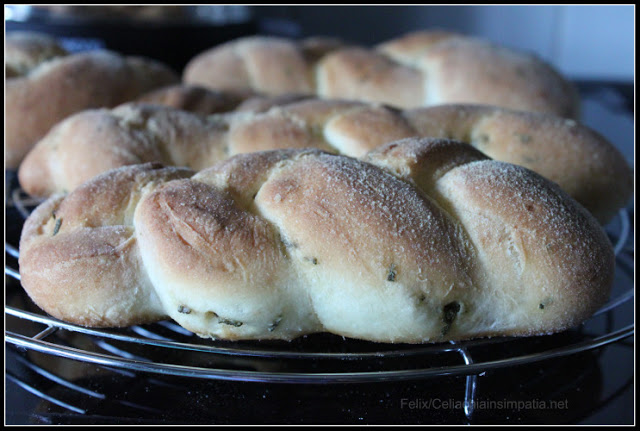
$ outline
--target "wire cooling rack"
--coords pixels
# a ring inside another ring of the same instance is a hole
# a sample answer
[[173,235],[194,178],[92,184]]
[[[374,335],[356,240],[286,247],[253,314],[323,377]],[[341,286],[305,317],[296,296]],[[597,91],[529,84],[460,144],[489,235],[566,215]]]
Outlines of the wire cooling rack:
[[[20,348],[79,361],[128,370],[206,379],[285,383],[337,383],[405,380],[447,375],[468,375],[467,396],[472,397],[477,375],[488,370],[531,363],[600,348],[625,339],[635,334],[632,316],[622,323],[614,312],[633,301],[634,293],[633,282],[634,276],[632,227],[629,212],[621,209],[614,221],[606,226],[616,254],[616,282],[612,299],[579,328],[562,334],[522,338],[500,337],[457,342],[417,345],[370,343],[327,334],[306,336],[292,342],[232,342],[200,338],[171,321],[114,330],[92,329],[63,322],[46,315],[32,304],[21,288],[16,289],[17,305],[5,303],[5,341]],[[10,192],[6,205],[19,214],[19,223],[23,222],[37,203],[17,188]],[[15,245],[5,242],[5,274],[19,282],[20,277],[17,262],[20,253]]]

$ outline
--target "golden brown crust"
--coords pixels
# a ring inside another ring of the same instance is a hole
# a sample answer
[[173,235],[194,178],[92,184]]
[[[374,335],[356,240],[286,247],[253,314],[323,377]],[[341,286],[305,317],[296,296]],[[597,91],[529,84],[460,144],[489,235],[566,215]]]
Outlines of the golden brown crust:
[[525,167],[560,185],[562,189],[593,213],[603,223],[611,219],[619,209],[626,205],[633,192],[633,171],[618,150],[599,133],[574,121],[553,116],[468,105],[453,105],[419,109],[408,112],[406,116],[421,136],[449,137],[469,143],[491,158]]
[[413,108],[425,105],[424,94],[425,79],[421,72],[412,68],[402,66],[379,54],[362,48],[349,48],[332,53],[322,60],[317,69],[317,95],[326,98],[334,98],[339,97],[377,103],[383,103],[402,108]]
[[426,146],[421,140],[410,138],[383,145],[369,152],[363,157],[364,161],[374,164],[400,178],[413,182],[422,190],[429,194],[433,194],[435,185],[442,176],[457,166],[481,160],[488,160],[487,156],[460,141],[445,139],[434,139]]
[[[205,53],[199,55],[194,58],[195,62],[187,65],[184,71],[184,82],[190,84],[196,84],[217,89],[242,90],[250,89],[260,93],[269,94],[296,93],[312,93],[311,76],[307,68],[304,55],[300,49],[283,39],[275,37],[261,37],[253,36],[244,39],[242,44],[228,42],[219,46],[217,58],[212,59]],[[255,84],[250,87],[246,85],[249,80]],[[209,86],[212,79],[218,84]]]
[[[338,97],[387,104],[404,109],[442,104],[459,103],[488,104],[513,109],[548,113],[576,119],[579,114],[578,92],[552,67],[533,55],[504,48],[480,39],[443,31],[418,31],[401,36],[370,49],[348,45],[337,41],[323,42],[254,36],[227,42],[197,55],[185,67],[182,81],[219,89],[249,89],[268,94],[301,93],[330,98]],[[310,55],[308,46],[317,46]]]
[[194,175],[192,171],[147,164],[118,168],[91,180],[66,197],[54,196],[38,207],[26,223],[20,243],[20,265],[23,286],[36,303],[54,316],[84,325],[126,325],[168,317],[201,336],[230,339],[289,339],[320,330],[371,341],[416,343],[501,335],[534,335],[564,330],[585,320],[606,301],[613,280],[614,256],[607,236],[592,216],[551,182],[526,169],[490,159],[465,144],[449,140],[405,139],[375,150],[364,161],[311,149],[270,151],[239,155]]
[[226,127],[214,122],[208,122],[205,117],[179,110],[161,106],[140,104],[127,104],[111,110],[90,110],[75,114],[55,126],[44,140],[40,142],[22,163],[18,172],[21,183],[35,196],[45,196],[58,192],[69,192],[87,180],[107,170],[127,165],[149,162],[160,162],[168,165],[187,166],[200,170],[225,157],[226,145],[221,139],[227,132]]
[[53,57],[46,55],[38,57],[38,64],[32,64],[18,75],[9,76],[6,81],[5,121],[6,125],[6,167],[15,169],[34,144],[47,133],[53,125],[70,115],[85,109],[103,107],[111,107],[132,99],[155,88],[177,82],[179,77],[166,66],[152,60],[135,57],[124,57],[110,51],[92,51]]
[[68,51],[62,46],[57,39],[46,34],[27,31],[14,31],[6,34],[5,53],[5,68],[6,78],[10,78],[26,74],[30,70],[34,68],[39,64],[43,62],[54,58],[68,55]]
[[91,183],[66,198],[59,196],[53,197],[37,208],[28,219],[22,233],[20,248],[21,281],[34,301],[56,318],[88,326],[109,327],[156,321],[166,315],[141,265],[135,230],[131,223],[140,193],[153,187],[155,183],[192,175],[192,171],[148,165],[143,167],[132,167],[98,177]]
[[137,99],[138,102],[152,104],[157,104],[200,114],[205,115],[230,111],[236,109],[247,99],[253,98],[255,94],[245,91],[244,92],[218,91],[205,88],[200,86],[181,84],[176,84],[156,89],[143,95]]
[[409,33],[397,38],[379,44],[376,49],[382,52],[400,63],[410,63],[425,53],[434,46],[446,40],[462,36],[460,34],[449,31],[439,30],[432,30],[428,31],[418,31]]
[[319,61],[324,56],[335,50],[345,47],[345,42],[338,38],[322,36],[314,36],[303,39],[300,43],[300,48],[302,51],[303,56],[308,63],[313,63]]
[[313,99],[313,96],[287,93],[279,96],[263,96],[257,95],[253,97],[250,97],[241,103],[236,109],[236,111],[265,112],[275,106],[285,105],[306,100]]
[[315,147],[329,152],[358,157],[388,142],[413,136],[451,138],[467,143],[494,159],[524,166],[557,183],[605,224],[626,203],[633,192],[633,172],[617,149],[596,132],[574,121],[548,115],[475,105],[449,105],[401,111],[382,106],[350,101],[306,98],[289,104],[289,97],[255,99],[239,112],[213,115],[207,117],[165,107],[128,104],[111,111],[84,111],[62,122],[29,153],[19,172],[20,183],[28,193],[41,196],[72,189],[98,173],[122,165],[155,161],[199,170],[236,154],[274,149]]
[[490,105],[528,111],[549,113],[568,118],[579,118],[579,97],[576,89],[553,68],[535,56],[506,49],[479,39],[456,37],[450,37],[432,45],[419,56],[404,63],[426,71],[424,98],[428,101],[425,106],[462,103]]
[[[532,333],[531,327],[541,327],[543,332],[552,332],[554,327],[565,328],[572,327],[590,316],[607,298],[608,290],[594,287],[613,284],[612,273],[615,258],[605,233],[584,209],[553,184],[540,181],[540,177],[518,166],[494,161],[489,170],[479,161],[456,168],[445,175],[437,185],[436,191],[437,199],[464,227],[469,239],[476,246],[474,279],[483,279],[489,288],[485,291],[486,297],[476,302],[477,314],[468,324],[488,335],[495,334],[494,324],[486,315],[502,308],[515,334],[524,335]],[[597,256],[593,252],[596,248],[602,251]]]

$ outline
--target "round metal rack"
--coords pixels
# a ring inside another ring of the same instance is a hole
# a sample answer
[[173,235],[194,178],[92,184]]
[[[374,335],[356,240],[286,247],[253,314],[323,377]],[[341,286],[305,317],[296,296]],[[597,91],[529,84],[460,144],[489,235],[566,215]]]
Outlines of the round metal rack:
[[[170,321],[119,329],[91,329],[63,322],[46,315],[34,305],[19,286],[7,295],[5,306],[5,342],[18,349],[129,372],[210,380],[296,384],[331,384],[403,381],[432,378],[438,376],[461,376],[465,379],[464,400],[464,415],[472,417],[478,377],[491,370],[508,368],[598,350],[614,343],[626,343],[634,334],[634,322],[615,313],[619,308],[632,306],[634,294],[634,248],[632,220],[628,210],[621,210],[616,218],[605,227],[616,252],[616,281],[611,300],[578,328],[558,334],[523,338],[499,337],[456,342],[418,345],[373,343],[349,339],[329,334],[315,334],[287,342],[270,341],[238,342],[203,339]],[[37,203],[18,189],[12,189],[5,206],[24,220]],[[5,242],[5,274],[10,278],[20,281],[17,244]],[[8,379],[29,390],[17,376],[7,375]],[[55,399],[50,401],[73,411],[73,407]]]

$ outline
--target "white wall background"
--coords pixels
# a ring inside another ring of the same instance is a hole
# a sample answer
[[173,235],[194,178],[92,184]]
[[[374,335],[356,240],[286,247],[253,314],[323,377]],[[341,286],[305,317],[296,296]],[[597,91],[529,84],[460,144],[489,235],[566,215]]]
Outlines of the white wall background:
[[302,35],[330,34],[365,44],[372,44],[391,38],[408,31],[427,28],[437,28],[448,29],[486,38],[502,45],[533,52],[556,67],[572,79],[598,79],[632,81],[634,77],[635,29],[635,5],[559,6],[551,5],[546,6],[308,6],[281,8],[288,17],[299,23]]

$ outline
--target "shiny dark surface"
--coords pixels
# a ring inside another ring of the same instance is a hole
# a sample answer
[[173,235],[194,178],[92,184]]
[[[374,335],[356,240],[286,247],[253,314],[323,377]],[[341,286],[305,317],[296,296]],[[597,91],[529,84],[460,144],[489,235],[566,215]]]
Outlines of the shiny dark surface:
[[[466,424],[518,424],[563,424],[586,423],[628,424],[633,422],[633,376],[612,372],[610,363],[632,367],[633,347],[626,343],[620,343],[602,350],[528,366],[508,368],[485,373],[478,377],[473,415],[467,416],[464,411],[465,377],[442,377],[417,381],[356,384],[318,385],[271,384],[192,379],[116,370],[29,352],[7,351],[7,424],[166,424],[177,423],[200,424],[395,424]],[[64,385],[50,378],[39,367],[67,375]]]

